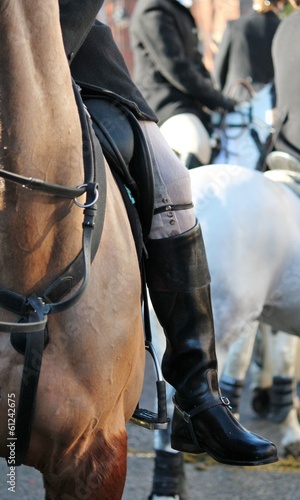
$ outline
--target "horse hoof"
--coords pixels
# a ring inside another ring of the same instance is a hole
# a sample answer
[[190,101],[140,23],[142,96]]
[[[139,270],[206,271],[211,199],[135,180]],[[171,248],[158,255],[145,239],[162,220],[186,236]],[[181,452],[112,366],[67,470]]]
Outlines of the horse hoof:
[[284,446],[283,452],[282,454],[283,458],[291,458],[299,460],[300,458],[300,441],[295,441],[297,442],[291,443],[288,445]]

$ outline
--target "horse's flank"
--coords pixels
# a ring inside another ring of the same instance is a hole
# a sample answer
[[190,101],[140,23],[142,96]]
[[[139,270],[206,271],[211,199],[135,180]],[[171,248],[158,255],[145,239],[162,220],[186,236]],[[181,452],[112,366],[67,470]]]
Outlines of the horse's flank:
[[[35,414],[29,449],[25,462],[43,472],[49,498],[80,497],[83,490],[90,499],[120,499],[125,482],[127,441],[125,426],[134,410],[141,392],[144,368],[144,353],[140,301],[141,296],[140,275],[135,248],[123,202],[109,170],[107,169],[107,202],[103,232],[99,250],[93,262],[90,282],[81,300],[66,312],[48,317],[50,341],[44,352],[37,396]],[[59,25],[58,4],[57,0],[14,0],[4,2],[0,10],[0,87],[1,167],[15,173],[74,188],[83,182],[82,146],[80,125]],[[27,190],[6,181],[1,183],[0,229],[0,285],[25,295],[42,290],[78,255],[82,242],[82,210],[69,201]],[[10,344],[9,334],[0,332],[0,423],[0,456],[7,456],[7,428],[8,394],[15,394],[18,401],[24,357],[16,352]],[[12,313],[0,308],[0,321],[18,320]]]

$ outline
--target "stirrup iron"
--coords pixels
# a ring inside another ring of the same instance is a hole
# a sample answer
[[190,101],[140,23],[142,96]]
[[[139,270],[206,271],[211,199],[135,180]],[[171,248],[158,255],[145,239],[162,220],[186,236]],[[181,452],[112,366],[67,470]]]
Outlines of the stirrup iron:
[[138,404],[130,420],[133,423],[151,430],[162,430],[167,429],[170,422],[170,420],[167,416],[166,391],[166,384],[163,378],[159,361],[153,346],[149,340],[145,340],[145,345],[146,351],[148,351],[153,359],[156,372],[157,406],[157,413],[149,410],[140,408]]

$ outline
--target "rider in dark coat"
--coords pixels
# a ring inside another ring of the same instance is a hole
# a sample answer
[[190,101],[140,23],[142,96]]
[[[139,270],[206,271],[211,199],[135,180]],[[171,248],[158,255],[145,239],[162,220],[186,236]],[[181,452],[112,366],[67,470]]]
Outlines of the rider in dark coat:
[[283,20],[275,35],[273,42],[272,51],[275,74],[275,88],[277,101],[276,104],[277,111],[275,137],[278,135],[274,145],[275,149],[279,151],[283,151],[292,155],[300,161],[300,100],[300,45],[298,40],[299,36],[300,22],[300,11],[296,11]]
[[211,138],[213,131],[211,110],[223,110],[232,111],[236,102],[226,97],[214,87],[211,77],[203,62],[202,54],[199,49],[198,31],[195,20],[191,12],[193,0],[138,0],[132,15],[130,27],[131,43],[134,56],[134,62],[135,82],[145,98],[159,118],[159,125],[164,136],[169,144],[184,163],[188,169],[211,162],[214,154]]
[[[243,79],[248,81],[256,91],[264,85],[273,81],[274,73],[271,51],[272,41],[275,33],[281,21],[275,11],[278,0],[271,0],[268,4],[262,0],[253,0],[253,10],[237,19],[228,21],[227,26],[214,61],[214,69],[213,73],[218,86],[227,94],[238,80]],[[246,100],[250,98],[249,92],[242,86],[237,86],[234,95],[239,100]]]
[[[98,24],[92,27],[92,20],[102,5],[102,0],[60,0],[60,7],[62,27],[67,55],[72,62],[70,71],[79,81],[97,86],[100,92],[111,93],[135,111],[149,148],[153,166],[155,189],[154,211],[150,233],[145,242],[147,250],[146,268],[147,282],[154,308],[166,334],[167,346],[162,365],[165,378],[176,390],[174,402],[175,406],[172,424],[172,446],[177,450],[198,453],[206,451],[219,461],[236,465],[259,465],[277,460],[276,446],[243,428],[233,417],[226,399],[221,396],[218,384],[214,329],[210,295],[210,279],[200,225],[196,220],[192,204],[189,172],[164,141],[159,129],[152,119],[153,114],[131,81],[131,89],[127,70],[121,54],[117,55],[117,48],[110,36],[105,36],[106,30],[98,29]],[[91,61],[95,61],[96,66],[90,69]]]
[[218,108],[232,110],[235,103],[231,99],[227,99],[222,93],[214,88],[210,75],[203,62],[202,54],[199,50],[199,43],[197,26],[190,10],[176,0],[138,0],[132,15],[130,27],[131,41],[134,57],[135,82],[147,101],[158,116],[161,124],[167,119],[176,114],[190,112],[198,115],[200,119],[206,126],[210,127],[210,116],[205,112],[204,107],[214,110]]

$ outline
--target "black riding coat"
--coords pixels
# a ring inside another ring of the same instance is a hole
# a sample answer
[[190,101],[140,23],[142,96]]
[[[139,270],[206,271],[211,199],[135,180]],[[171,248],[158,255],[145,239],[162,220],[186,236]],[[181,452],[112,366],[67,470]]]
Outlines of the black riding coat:
[[103,0],[60,0],[60,18],[65,48],[68,58],[71,62],[71,72],[74,79],[81,84],[95,86],[101,93],[108,93],[118,101],[128,106],[139,119],[158,120],[155,114],[150,108],[132,80],[129,73],[123,57],[114,41],[109,27],[97,21],[94,21],[103,3]]
[[213,109],[226,107],[226,100],[222,94],[214,88],[209,73],[203,63],[202,55],[199,51],[199,43],[195,21],[190,11],[174,0],[138,0],[131,18],[130,30],[131,44],[134,56],[134,80],[147,101],[158,116],[161,123],[175,114],[183,112],[191,112],[199,115],[200,119],[203,119],[203,106]]
[[300,23],[300,11],[297,11],[283,20],[277,31],[273,41],[272,51],[275,74],[275,88],[277,100],[278,127],[280,131],[277,141],[275,143],[275,149],[286,152],[291,154],[300,160],[300,45],[299,41]]
[[[249,14],[246,14],[237,19],[228,22],[217,54],[214,63],[214,76],[219,88],[224,90],[226,94],[235,82],[240,79],[247,79],[252,83],[255,90],[263,85],[273,81],[274,73],[271,51],[272,41],[275,33],[280,23],[278,16],[272,11],[265,13],[258,13],[252,10]],[[242,99],[249,98],[249,94],[244,88],[238,87],[236,95],[237,99]]]

